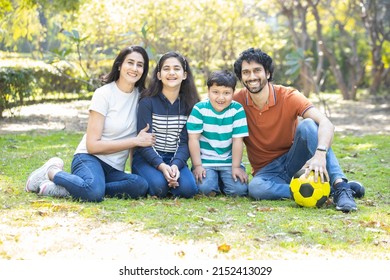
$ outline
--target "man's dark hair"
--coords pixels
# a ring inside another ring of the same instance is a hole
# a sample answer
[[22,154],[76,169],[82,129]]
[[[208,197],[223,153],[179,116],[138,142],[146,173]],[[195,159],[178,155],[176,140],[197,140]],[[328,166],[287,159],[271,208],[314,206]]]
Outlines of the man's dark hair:
[[234,92],[235,91],[236,83],[237,83],[237,79],[231,71],[227,70],[219,70],[221,71],[216,71],[211,73],[207,81],[207,84],[208,88],[215,84],[218,86],[223,86],[232,88]]
[[274,68],[272,60],[272,58],[267,54],[260,50],[262,49],[249,48],[241,53],[236,61],[235,60],[234,67],[234,71],[236,75],[241,82],[242,78],[242,65],[243,61],[245,61],[249,63],[252,61],[256,62],[262,65],[263,66],[265,71],[270,74],[268,81],[271,82],[273,77]]

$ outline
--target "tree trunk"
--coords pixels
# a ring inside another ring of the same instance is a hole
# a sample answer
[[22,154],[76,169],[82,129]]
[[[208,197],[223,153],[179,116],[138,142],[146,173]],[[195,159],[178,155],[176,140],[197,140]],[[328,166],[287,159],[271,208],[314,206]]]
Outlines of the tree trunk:
[[383,75],[386,71],[384,64],[382,60],[382,50],[384,41],[389,39],[389,28],[385,29],[385,26],[388,26],[388,19],[383,11],[386,11],[386,4],[382,1],[377,1],[373,0],[371,1],[360,1],[361,11],[361,17],[369,39],[368,42],[371,48],[372,62],[372,68],[371,75],[372,79],[369,90],[370,95],[376,96],[379,90],[384,79]]
[[[288,25],[295,49],[301,49],[305,52],[307,52],[310,42],[310,38],[307,31],[307,25],[306,18],[308,5],[304,6],[301,2],[297,1],[292,5],[284,0],[281,0],[278,2],[281,8],[282,14],[286,17],[288,21]],[[314,87],[313,78],[313,74],[311,68],[307,65],[303,63],[301,67],[299,75],[300,77],[300,84],[303,94],[308,98]],[[299,30],[297,31],[295,20],[296,16],[299,21]],[[297,15],[295,13],[296,11]]]
[[336,80],[339,89],[342,95],[344,100],[350,100],[351,96],[346,83],[343,77],[342,73],[333,53],[329,50],[325,44],[325,41],[323,37],[322,30],[322,26],[320,21],[320,17],[317,8],[318,2],[313,4],[313,1],[308,1],[312,8],[313,13],[316,23],[316,36],[319,43],[320,50],[323,52],[325,56],[329,61],[331,68],[331,70]]

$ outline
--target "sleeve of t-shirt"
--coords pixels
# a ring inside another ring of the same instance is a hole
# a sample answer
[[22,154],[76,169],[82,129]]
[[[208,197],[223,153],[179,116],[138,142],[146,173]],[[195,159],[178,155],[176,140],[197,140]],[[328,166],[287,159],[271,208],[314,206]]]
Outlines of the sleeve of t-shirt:
[[196,104],[193,108],[189,117],[186,124],[188,133],[190,134],[193,133],[200,133],[200,135],[203,131],[203,117],[197,105]]
[[90,103],[89,111],[93,110],[103,115],[103,116],[107,116],[108,110],[108,106],[109,104],[107,96],[105,95],[103,91],[100,88],[95,91],[91,100],[91,105]]
[[289,105],[289,108],[296,108],[297,112],[296,112],[298,116],[303,116],[304,113],[309,109],[313,107],[313,106],[312,102],[301,93],[299,91],[295,90],[289,95],[289,103],[292,105]]

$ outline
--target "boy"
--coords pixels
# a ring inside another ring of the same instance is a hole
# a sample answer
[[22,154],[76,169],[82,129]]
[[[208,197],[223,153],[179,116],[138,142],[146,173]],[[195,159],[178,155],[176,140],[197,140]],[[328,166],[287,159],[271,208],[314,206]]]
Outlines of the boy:
[[225,70],[213,72],[207,80],[208,92],[208,99],[199,102],[194,106],[187,122],[187,128],[189,136],[189,147],[192,163],[192,171],[201,193],[212,196],[221,193],[231,196],[243,196],[247,195],[247,190],[248,176],[244,168],[241,164],[243,149],[243,138],[248,136],[248,130],[246,118],[242,105],[233,100],[237,79],[232,72]]

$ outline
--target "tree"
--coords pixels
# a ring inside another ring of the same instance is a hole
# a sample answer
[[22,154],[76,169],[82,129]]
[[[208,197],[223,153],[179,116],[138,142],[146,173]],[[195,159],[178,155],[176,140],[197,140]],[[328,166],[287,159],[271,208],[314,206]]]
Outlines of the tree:
[[[308,0],[316,25],[316,39],[317,39],[320,51],[323,52],[328,61],[329,61],[331,70],[337,82],[338,87],[344,99],[349,100],[355,100],[358,87],[362,81],[364,76],[364,67],[358,52],[357,51],[357,38],[347,32],[345,26],[351,18],[349,11],[354,11],[349,7],[344,7],[345,12],[342,14],[341,21],[334,12],[334,9],[332,1],[321,2],[325,5],[324,9],[328,12],[328,16],[331,16],[334,25],[338,27],[338,31],[341,36],[336,37],[344,44],[331,48],[332,42],[325,35],[323,31],[323,25],[321,19],[323,19],[325,15],[320,16],[320,1]],[[337,50],[340,54],[341,57],[338,58],[333,50]],[[345,50],[347,50],[349,54],[344,54]],[[344,60],[347,63],[343,63],[342,57]],[[346,42],[350,46],[347,48]]]
[[377,95],[381,85],[382,81],[384,81],[390,72],[390,66],[385,67],[383,49],[384,43],[390,41],[390,26],[389,22],[390,14],[390,2],[383,0],[362,0],[360,3],[362,20],[368,36],[368,43],[371,49],[371,64],[372,62],[371,73],[372,81],[369,89],[370,95]]
[[[292,39],[295,50],[287,58],[293,67],[288,70],[287,74],[294,74],[298,71],[300,79],[299,80],[302,86],[302,91],[307,97],[313,90],[317,92],[318,86],[318,81],[321,77],[320,72],[313,76],[311,64],[310,63],[310,58],[305,57],[305,54],[309,52],[312,44],[312,41],[309,34],[307,21],[309,5],[305,2],[299,1],[290,1],[280,0],[276,2],[281,10],[281,14],[287,18],[288,26]],[[322,68],[322,60],[320,60],[319,68]]]

